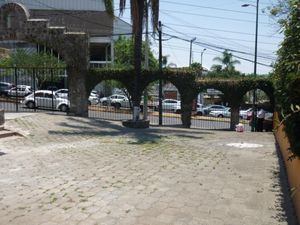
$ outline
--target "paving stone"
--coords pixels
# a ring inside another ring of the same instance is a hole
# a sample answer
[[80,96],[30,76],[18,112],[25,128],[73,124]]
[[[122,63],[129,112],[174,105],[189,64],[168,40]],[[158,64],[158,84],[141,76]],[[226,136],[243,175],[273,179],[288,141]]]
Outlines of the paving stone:
[[[132,225],[180,225],[199,224],[207,225],[274,224],[278,225],[297,224],[293,215],[286,216],[284,206],[291,207],[284,198],[280,185],[287,185],[276,175],[282,169],[278,160],[272,134],[266,133],[245,133],[238,135],[232,132],[216,131],[205,132],[201,130],[161,127],[152,127],[146,130],[141,130],[137,133],[127,128],[122,127],[120,123],[66,116],[39,113],[7,121],[6,126],[9,130],[21,132],[24,137],[0,140],[1,152],[6,153],[0,156],[0,225],[42,225],[82,224],[87,225],[105,224]],[[263,148],[237,149],[226,145],[230,143],[251,142],[261,144]]]

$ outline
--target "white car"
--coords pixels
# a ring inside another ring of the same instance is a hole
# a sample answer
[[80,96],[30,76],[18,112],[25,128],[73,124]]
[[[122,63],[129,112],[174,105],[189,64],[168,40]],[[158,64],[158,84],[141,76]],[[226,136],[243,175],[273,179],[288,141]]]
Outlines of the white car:
[[14,87],[7,91],[7,95],[10,96],[21,96],[23,97],[28,95],[32,93],[33,91],[31,87],[32,86],[24,85],[16,85],[18,86]]
[[231,115],[231,109],[229,108],[227,108],[223,110],[219,110],[211,111],[209,114],[210,116],[222,118],[225,117],[230,117]]
[[[94,104],[98,104],[99,102],[99,97],[96,92],[96,91],[93,90],[90,94],[90,95],[88,99],[88,103],[89,105]],[[61,98],[68,99],[68,89],[60,89],[56,91],[55,90],[55,94]]]
[[59,90],[55,91],[56,95],[57,95],[62,98],[68,99],[68,89],[57,89]]
[[100,99],[100,101],[103,106],[107,106],[109,105],[113,106],[117,108],[124,107],[130,107],[129,100],[126,96],[117,94],[115,94],[108,97],[104,97]]
[[27,96],[22,102],[25,105],[29,108],[33,109],[34,108],[48,108],[53,109],[51,108],[65,112],[69,110],[70,104],[69,100],[64,98],[61,98],[53,92],[48,90],[39,90]]
[[[165,111],[170,111],[178,113],[181,111],[181,101],[173,99],[164,99],[162,102],[162,110]],[[159,104],[158,102],[154,109],[157,110],[159,109]]]
[[240,113],[239,114],[241,119],[246,119],[244,120],[248,119],[249,112],[250,114],[252,112],[252,108],[250,108],[246,110],[240,110]]
[[89,105],[95,105],[99,103],[100,101],[98,92],[96,90],[92,90],[89,96],[88,101]]
[[204,111],[203,104],[201,104],[197,103],[196,114],[201,116],[204,115]]
[[225,110],[229,108],[221,105],[209,105],[203,108],[203,110],[205,115],[211,114],[209,113],[212,111],[214,111]]

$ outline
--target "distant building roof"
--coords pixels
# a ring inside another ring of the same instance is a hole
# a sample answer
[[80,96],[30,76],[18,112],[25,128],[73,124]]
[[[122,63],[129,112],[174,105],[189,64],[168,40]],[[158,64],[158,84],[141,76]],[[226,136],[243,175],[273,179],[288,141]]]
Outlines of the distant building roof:
[[0,5],[8,3],[20,3],[24,5],[29,9],[42,10],[77,10],[86,11],[84,10],[91,11],[105,11],[105,6],[103,0],[0,0]]

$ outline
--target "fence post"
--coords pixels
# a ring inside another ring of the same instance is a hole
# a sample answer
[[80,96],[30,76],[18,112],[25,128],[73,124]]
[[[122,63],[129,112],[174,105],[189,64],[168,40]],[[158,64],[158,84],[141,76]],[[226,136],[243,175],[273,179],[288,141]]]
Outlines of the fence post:
[[[33,70],[33,89],[34,103],[36,104],[36,98],[35,94],[36,88],[36,71],[34,67]],[[34,108],[34,112],[36,112],[36,106]]]
[[[54,95],[53,86],[51,92],[52,90],[52,111],[54,111]],[[50,69],[51,79],[51,84],[53,84],[53,68]]]
[[18,84],[17,69],[16,65],[15,67],[14,65],[14,74],[15,78],[16,90],[16,96],[15,100],[16,106],[16,112],[18,112],[18,103],[19,105],[18,100],[18,88],[17,90]]

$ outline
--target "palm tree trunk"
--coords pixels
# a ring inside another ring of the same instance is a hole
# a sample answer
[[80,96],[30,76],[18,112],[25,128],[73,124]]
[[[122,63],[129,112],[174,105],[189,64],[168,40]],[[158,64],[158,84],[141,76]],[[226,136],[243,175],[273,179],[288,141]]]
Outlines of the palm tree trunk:
[[134,108],[133,113],[133,120],[135,121],[139,120],[140,100],[141,98],[140,93],[141,73],[141,63],[142,43],[142,35],[143,27],[144,7],[144,1],[136,0],[136,4],[138,5],[137,9],[136,22],[134,25],[136,30],[135,29],[134,36],[134,64],[135,70],[134,89],[133,104]]

